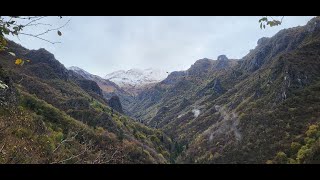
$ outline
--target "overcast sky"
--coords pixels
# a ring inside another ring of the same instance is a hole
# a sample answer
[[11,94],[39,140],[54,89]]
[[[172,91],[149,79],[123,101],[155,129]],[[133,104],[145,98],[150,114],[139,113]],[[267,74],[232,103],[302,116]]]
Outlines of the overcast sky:
[[[13,40],[29,49],[38,49],[43,47],[54,54],[56,58],[67,67],[72,66],[77,66],[97,75],[103,76],[117,70],[126,70],[134,68],[159,68],[167,71],[184,70],[188,68],[198,59],[205,58],[216,59],[218,55],[225,54],[229,58],[241,58],[256,46],[257,40],[262,37],[269,37],[273,35],[281,29],[301,25],[305,25],[312,17],[300,16],[302,17],[285,16],[282,25],[278,27],[268,28],[261,30],[258,21],[262,16],[250,16],[252,17],[240,16],[235,17],[229,16],[212,16],[206,17],[200,16],[194,17],[190,16],[162,17],[154,16],[128,17],[124,16],[116,17],[108,17],[90,16],[88,17],[64,17],[60,20],[56,17],[51,17],[46,19],[46,23],[50,23],[56,26],[64,24],[67,20],[71,19],[70,23],[60,31],[64,34],[60,37],[56,32],[50,32],[44,37],[53,41],[61,41],[61,44],[52,44],[36,39],[25,36],[20,36],[20,40],[13,38]],[[25,31],[34,32],[39,32],[43,29],[37,28],[33,28]]]

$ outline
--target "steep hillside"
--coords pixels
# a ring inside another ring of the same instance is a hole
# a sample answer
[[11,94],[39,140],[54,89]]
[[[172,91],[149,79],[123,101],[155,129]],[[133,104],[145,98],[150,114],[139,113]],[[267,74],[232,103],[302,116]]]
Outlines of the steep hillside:
[[84,79],[91,80],[97,83],[97,85],[101,88],[102,92],[104,98],[109,100],[113,97],[118,97],[120,101],[122,107],[120,112],[122,113],[122,112],[127,115],[131,115],[131,114],[128,110],[131,105],[135,100],[135,97],[131,94],[126,91],[122,88],[121,88],[116,84],[115,83],[108,80],[92,74],[78,67],[73,66],[68,69],[72,71],[84,78]]
[[139,94],[137,103],[131,110],[136,118],[152,127],[160,128],[174,139],[178,147],[172,156],[177,157],[176,161],[181,163],[302,163],[319,162],[319,143],[320,91],[319,87],[320,69],[320,18],[313,18],[306,26],[282,30],[273,37],[260,39],[256,48],[250,51],[248,55],[238,61],[227,60],[224,56],[219,56],[217,61],[206,59],[199,60],[187,71],[171,73],[167,78],[153,88]]
[[[74,67],[68,70],[47,51],[43,49],[35,50],[28,50],[10,41],[8,51],[13,51],[20,58],[32,60],[20,67],[14,64],[15,57],[7,52],[0,52],[0,163],[232,163],[320,163],[320,17],[315,17],[304,26],[282,30],[272,37],[259,39],[256,47],[240,60],[228,59],[226,55],[221,55],[215,60],[205,58],[196,61],[188,70],[173,72],[160,82],[151,82],[147,88],[143,88],[130,94],[130,89],[124,89],[114,83]],[[140,76],[138,72],[130,72],[129,75]],[[137,84],[141,85],[141,81],[134,81],[134,90]],[[122,110],[133,119],[121,114]]]
[[226,91],[222,87],[219,79],[213,78],[219,75],[223,75],[231,69],[237,64],[237,60],[230,60],[225,56],[219,56],[219,60],[201,59],[199,60],[186,71],[174,72],[170,73],[168,77],[154,87],[141,92],[137,97],[135,103],[129,110],[135,118],[153,127],[162,127],[181,114],[190,110],[191,111],[200,108],[198,104],[194,104],[194,102],[213,93],[218,95]]
[[152,129],[140,124],[121,114],[112,110],[107,104],[102,91],[96,82],[84,78],[73,71],[69,71],[50,53],[44,49],[34,50],[28,50],[10,41],[8,51],[15,52],[17,57],[30,60],[21,67],[14,64],[15,57],[6,52],[0,52],[0,81],[1,85],[0,94],[0,163],[7,163],[164,163],[168,162],[171,140],[159,130]]

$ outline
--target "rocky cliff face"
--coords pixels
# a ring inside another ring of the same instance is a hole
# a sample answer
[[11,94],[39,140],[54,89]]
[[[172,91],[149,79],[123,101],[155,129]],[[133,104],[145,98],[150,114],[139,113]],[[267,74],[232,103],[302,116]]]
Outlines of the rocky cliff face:
[[118,96],[112,96],[108,101],[109,106],[113,109],[119,112],[119,113],[123,113],[122,105],[121,104],[120,100]]
[[100,88],[102,92],[101,92],[104,98],[108,100],[109,100],[114,97],[118,97],[120,102],[121,108],[117,106],[118,112],[124,113],[125,114],[130,115],[130,112],[128,112],[128,109],[131,105],[135,98],[132,94],[128,93],[123,89],[121,88],[116,84],[115,83],[108,80],[92,74],[78,67],[73,66],[68,69],[76,74],[74,75],[76,76],[80,76],[83,78],[96,82],[97,84]]

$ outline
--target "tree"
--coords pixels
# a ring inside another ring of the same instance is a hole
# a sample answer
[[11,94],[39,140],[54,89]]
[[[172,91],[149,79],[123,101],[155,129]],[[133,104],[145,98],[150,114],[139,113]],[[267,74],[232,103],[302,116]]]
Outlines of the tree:
[[[47,39],[46,39],[42,36],[52,31],[56,31],[59,36],[63,35],[62,34],[60,30],[62,28],[67,25],[70,21],[69,19],[63,26],[57,27],[52,28],[52,25],[50,24],[43,23],[43,20],[48,17],[46,16],[0,16],[0,51],[5,51],[7,48],[7,40],[4,36],[16,36],[19,38],[20,35],[30,36],[31,37],[45,41],[52,44],[61,43],[59,42],[51,41]],[[30,33],[26,33],[24,30],[30,27],[49,27],[51,28],[46,28],[40,33],[36,34]],[[19,65],[23,65],[25,61],[24,59],[18,58],[15,62],[15,64]],[[16,56],[14,52],[9,52],[12,56]],[[62,16],[57,17],[61,19],[62,19]]]
[[259,21],[261,30],[262,28],[265,29],[266,27],[266,25],[271,27],[281,25],[282,23],[282,21],[284,17],[283,15],[280,20],[278,19],[273,18],[275,17],[269,16],[266,16],[262,17]]

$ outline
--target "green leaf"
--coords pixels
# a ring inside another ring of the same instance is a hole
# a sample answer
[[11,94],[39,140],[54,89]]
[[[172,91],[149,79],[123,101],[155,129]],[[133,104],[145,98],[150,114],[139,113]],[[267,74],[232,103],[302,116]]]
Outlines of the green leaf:
[[3,28],[3,33],[7,35],[9,35],[9,31],[10,32],[7,28]]
[[260,27],[262,30],[262,23],[260,23]]
[[265,29],[265,25],[263,25],[264,30]]

